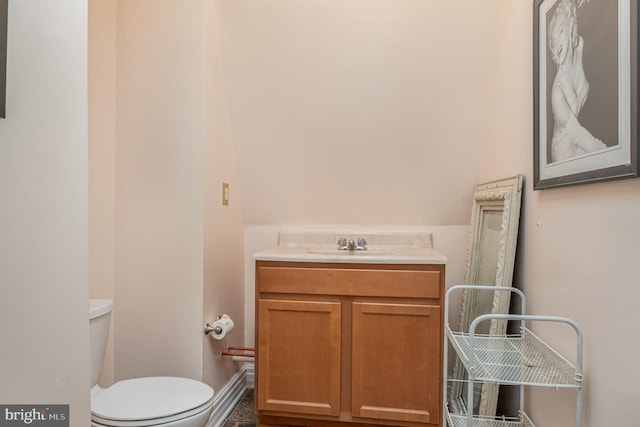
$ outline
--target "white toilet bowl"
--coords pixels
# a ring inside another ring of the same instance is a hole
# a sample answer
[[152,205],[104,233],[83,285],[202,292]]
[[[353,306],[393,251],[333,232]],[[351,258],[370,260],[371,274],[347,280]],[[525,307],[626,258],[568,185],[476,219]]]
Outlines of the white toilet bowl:
[[103,426],[116,427],[137,427],[162,425],[168,427],[201,427],[205,425],[212,411],[214,392],[208,385],[191,379],[170,377],[148,377],[120,381],[108,388],[102,389],[96,386],[92,389],[91,398],[92,426],[97,427]]
[[138,378],[120,381],[105,389],[98,387],[97,381],[102,363],[109,327],[112,302],[108,300],[91,300],[90,305],[91,366],[91,377],[93,386],[91,390],[91,409],[92,427],[148,427],[160,425],[164,427],[205,427],[213,408],[214,390],[206,384],[191,379],[172,377],[154,377]]

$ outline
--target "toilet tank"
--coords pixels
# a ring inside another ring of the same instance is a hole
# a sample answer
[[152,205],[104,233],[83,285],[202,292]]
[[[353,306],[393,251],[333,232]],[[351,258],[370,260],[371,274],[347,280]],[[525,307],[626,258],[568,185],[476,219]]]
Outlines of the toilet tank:
[[91,299],[89,303],[90,339],[90,371],[91,387],[95,386],[98,382],[102,368],[109,332],[112,307],[113,307],[113,301],[104,299]]

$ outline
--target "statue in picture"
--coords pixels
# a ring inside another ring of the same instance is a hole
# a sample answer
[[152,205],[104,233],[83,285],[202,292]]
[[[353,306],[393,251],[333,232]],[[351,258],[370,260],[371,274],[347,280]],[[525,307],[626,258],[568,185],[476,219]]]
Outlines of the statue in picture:
[[587,98],[589,90],[589,84],[584,71],[582,59],[583,55],[584,41],[578,33],[577,9],[587,0],[559,0],[557,6],[548,26],[548,46],[553,60],[557,67],[557,71],[551,89],[551,107],[554,120],[554,125],[551,143],[551,162],[557,162],[606,148],[605,144],[582,126],[578,120],[579,114]]

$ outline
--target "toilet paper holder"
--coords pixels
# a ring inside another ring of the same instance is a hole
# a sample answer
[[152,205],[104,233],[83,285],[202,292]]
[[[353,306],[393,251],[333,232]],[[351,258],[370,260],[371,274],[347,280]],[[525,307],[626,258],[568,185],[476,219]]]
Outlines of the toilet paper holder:
[[[214,334],[218,334],[222,333],[222,327],[220,326],[212,326],[212,324],[208,323],[205,326],[204,330],[204,334],[207,335],[212,332],[216,333]],[[217,319],[217,320],[221,319],[221,317],[220,315]]]
[[204,334],[208,335],[213,332],[213,337],[218,340],[222,339],[225,335],[233,330],[234,324],[233,320],[226,314],[218,316],[214,322],[206,324],[204,330]]

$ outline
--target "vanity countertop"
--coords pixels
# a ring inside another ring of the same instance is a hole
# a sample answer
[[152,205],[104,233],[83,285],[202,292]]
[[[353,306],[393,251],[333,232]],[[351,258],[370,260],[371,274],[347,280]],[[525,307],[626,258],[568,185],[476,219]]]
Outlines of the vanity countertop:
[[[448,259],[434,249],[432,243],[432,234],[428,232],[368,232],[364,233],[324,232],[279,232],[278,246],[254,254],[254,260],[271,261],[306,262],[347,263],[394,264],[446,264]],[[337,243],[340,238],[357,240],[363,237],[367,242],[367,249],[362,251],[338,250]]]

